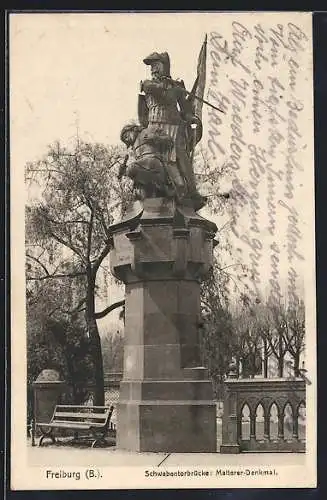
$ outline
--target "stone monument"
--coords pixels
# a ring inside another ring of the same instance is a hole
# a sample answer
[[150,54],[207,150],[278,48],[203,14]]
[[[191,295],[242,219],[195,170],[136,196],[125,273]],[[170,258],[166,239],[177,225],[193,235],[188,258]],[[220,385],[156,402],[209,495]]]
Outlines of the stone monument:
[[32,384],[34,396],[33,405],[33,418],[38,422],[48,423],[51,419],[56,405],[60,403],[61,398],[64,392],[67,387],[66,382],[62,380],[60,374],[56,370],[50,369],[45,369],[40,372],[37,378]]
[[[212,266],[214,239],[217,229],[216,225],[196,213],[207,201],[197,191],[192,163],[194,147],[202,136],[202,124],[194,102],[202,102],[196,84],[192,92],[187,92],[183,82],[171,79],[169,55],[154,53],[144,59],[144,63],[151,66],[152,79],[142,82],[139,100],[139,124],[129,124],[122,129],[121,138],[128,148],[128,153],[118,175],[128,175],[134,182],[135,200],[121,221],[111,226],[112,239],[111,270],[115,277],[125,283],[125,330],[124,369],[118,405],[117,447],[123,449],[140,452],[216,452],[216,406],[213,400],[212,384],[205,368],[201,366],[199,349],[200,283]],[[202,48],[199,58],[197,82],[205,69],[205,52]]]

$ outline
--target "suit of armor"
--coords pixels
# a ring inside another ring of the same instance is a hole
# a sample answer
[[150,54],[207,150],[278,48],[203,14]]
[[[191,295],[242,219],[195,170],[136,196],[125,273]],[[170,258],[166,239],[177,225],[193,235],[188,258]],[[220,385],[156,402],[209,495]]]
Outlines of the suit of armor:
[[141,90],[144,94],[144,102],[145,116],[140,117],[140,120],[149,130],[160,129],[172,139],[173,146],[166,154],[166,160],[170,175],[177,187],[185,186],[187,193],[194,193],[196,190],[194,174],[190,154],[190,147],[191,137],[189,137],[189,124],[192,118],[191,110],[183,92],[184,87],[184,83],[166,77],[156,80],[147,80],[141,83]]

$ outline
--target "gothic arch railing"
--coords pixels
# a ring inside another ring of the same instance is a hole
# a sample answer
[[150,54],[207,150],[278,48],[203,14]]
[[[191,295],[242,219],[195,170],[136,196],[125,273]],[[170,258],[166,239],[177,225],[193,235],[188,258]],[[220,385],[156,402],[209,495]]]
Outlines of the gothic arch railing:
[[288,451],[301,452],[305,451],[305,417],[300,413],[305,406],[305,383],[303,379],[229,379],[225,382],[226,388],[226,394],[224,402],[224,410],[222,426],[222,440],[221,453],[236,453],[244,451],[266,451],[283,452]]

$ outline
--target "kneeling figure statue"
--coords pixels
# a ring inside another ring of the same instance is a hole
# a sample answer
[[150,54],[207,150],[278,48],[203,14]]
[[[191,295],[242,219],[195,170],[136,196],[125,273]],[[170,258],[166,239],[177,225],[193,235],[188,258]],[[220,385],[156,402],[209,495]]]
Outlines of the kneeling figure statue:
[[160,129],[156,130],[150,130],[136,124],[131,124],[124,126],[121,132],[121,139],[128,148],[128,153],[122,166],[120,167],[119,176],[126,175],[133,180],[137,199],[142,199],[148,197],[170,197],[174,196],[174,189],[166,169],[165,160],[165,156],[172,148],[173,144],[171,138]]

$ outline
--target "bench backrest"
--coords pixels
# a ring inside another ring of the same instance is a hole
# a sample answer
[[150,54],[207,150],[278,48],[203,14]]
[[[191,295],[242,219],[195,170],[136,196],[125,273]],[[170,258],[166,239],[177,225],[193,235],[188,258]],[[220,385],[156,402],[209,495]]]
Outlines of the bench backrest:
[[99,424],[104,426],[108,425],[114,408],[113,406],[108,407],[104,406],[89,406],[81,405],[77,406],[73,405],[56,405],[53,416],[51,422],[54,423],[54,422],[89,423]]

